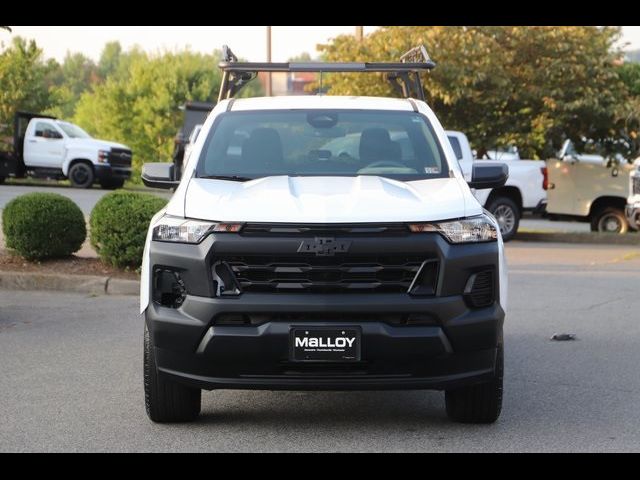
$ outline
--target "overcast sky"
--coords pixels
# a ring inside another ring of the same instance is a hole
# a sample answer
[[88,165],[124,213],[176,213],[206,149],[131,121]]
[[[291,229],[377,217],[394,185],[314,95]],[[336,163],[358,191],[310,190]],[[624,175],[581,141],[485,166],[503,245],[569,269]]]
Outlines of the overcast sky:
[[[266,28],[258,26],[171,26],[165,27],[137,26],[12,26],[13,34],[35,39],[39,46],[43,48],[45,56],[62,60],[67,51],[81,52],[94,59],[98,59],[105,42],[118,39],[125,50],[136,44],[148,51],[174,50],[189,47],[194,51],[211,52],[227,43],[237,55],[252,61],[266,61]],[[303,52],[308,52],[315,56],[317,44],[324,43],[331,38],[344,33],[352,34],[355,30],[355,26],[274,26],[272,36],[273,61],[285,61],[289,58]],[[624,41],[629,42],[629,49],[640,49],[640,27],[636,26],[623,26]],[[12,35],[2,30],[0,34],[0,41],[7,43]],[[373,31],[378,27],[364,26],[365,35]]]

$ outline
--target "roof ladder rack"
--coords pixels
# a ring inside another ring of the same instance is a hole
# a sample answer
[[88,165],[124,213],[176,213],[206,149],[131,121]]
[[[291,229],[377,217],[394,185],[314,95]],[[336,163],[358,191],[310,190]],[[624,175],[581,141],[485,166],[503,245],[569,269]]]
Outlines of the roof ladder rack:
[[258,72],[317,72],[321,73],[336,72],[356,72],[365,73],[372,72],[385,73],[396,92],[407,98],[425,99],[419,73],[432,70],[436,65],[430,58],[425,47],[421,45],[410,50],[401,56],[400,62],[294,62],[278,63],[240,62],[228,46],[223,45],[223,60],[219,63],[219,67],[223,72],[218,101],[234,98],[243,87],[257,76]]

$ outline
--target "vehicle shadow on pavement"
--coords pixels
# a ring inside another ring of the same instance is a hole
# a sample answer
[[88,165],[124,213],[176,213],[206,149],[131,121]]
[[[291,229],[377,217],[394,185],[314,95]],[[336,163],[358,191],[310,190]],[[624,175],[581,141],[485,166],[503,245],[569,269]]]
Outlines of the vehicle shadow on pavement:
[[355,424],[382,427],[392,424],[395,428],[437,425],[449,422],[445,413],[443,392],[429,391],[299,392],[254,391],[244,392],[226,392],[203,392],[203,407],[199,422],[210,424],[232,426],[249,425],[267,428],[282,424],[284,418],[288,425],[301,427],[314,425],[351,427]]

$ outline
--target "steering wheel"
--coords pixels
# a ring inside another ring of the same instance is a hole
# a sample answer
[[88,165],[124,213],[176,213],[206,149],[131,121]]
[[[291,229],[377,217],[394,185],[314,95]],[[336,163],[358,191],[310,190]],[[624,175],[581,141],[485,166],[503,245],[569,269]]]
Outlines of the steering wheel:
[[382,160],[384,161],[377,161],[370,164],[364,167],[363,169],[376,168],[392,167],[407,168],[407,165],[404,164],[400,162],[387,160]]

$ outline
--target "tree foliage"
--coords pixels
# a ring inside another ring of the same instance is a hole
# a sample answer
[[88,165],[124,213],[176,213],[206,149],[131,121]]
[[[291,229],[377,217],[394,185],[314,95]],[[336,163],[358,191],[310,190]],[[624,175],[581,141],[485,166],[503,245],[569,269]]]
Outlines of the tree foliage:
[[[516,144],[523,155],[532,158],[548,158],[558,149],[565,137],[578,141],[584,137],[594,139],[635,138],[635,122],[630,121],[633,115],[628,89],[614,66],[622,54],[614,46],[621,35],[618,27],[443,27],[384,27],[357,43],[352,36],[344,35],[321,47],[328,61],[397,61],[401,54],[416,44],[425,44],[438,66],[423,79],[426,98],[446,128],[464,131],[479,152],[501,145]],[[389,84],[378,75],[335,74],[328,78],[331,94],[395,95]]]
[[[84,94],[78,103],[74,120],[97,137],[120,141],[131,147],[134,153],[134,170],[139,173],[142,162],[170,161],[174,137],[183,121],[183,114],[179,107],[189,100],[214,102],[217,98],[221,80],[221,71],[216,67],[221,57],[218,52],[208,55],[186,51],[175,53],[168,52],[160,55],[149,55],[140,51],[132,51],[125,55],[109,55],[101,60],[102,69],[108,65],[112,72],[105,81]],[[259,94],[257,82],[253,82],[242,91],[243,96]]]
[[10,137],[13,117],[16,110],[23,110],[39,112],[48,108],[52,103],[52,97],[46,81],[48,76],[56,66],[51,63],[43,61],[42,51],[33,40],[29,41],[19,37],[14,37],[10,46],[0,53],[0,133],[2,137]]

